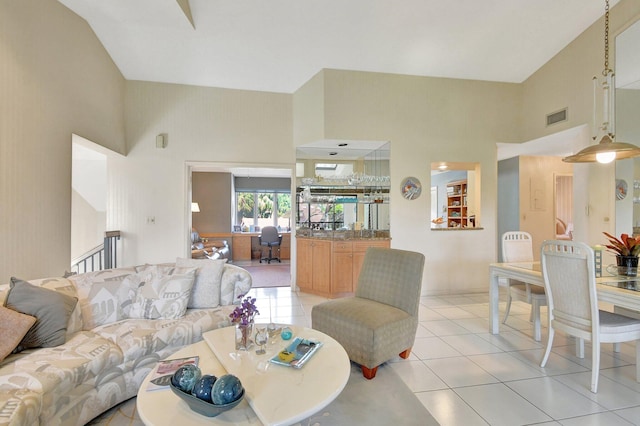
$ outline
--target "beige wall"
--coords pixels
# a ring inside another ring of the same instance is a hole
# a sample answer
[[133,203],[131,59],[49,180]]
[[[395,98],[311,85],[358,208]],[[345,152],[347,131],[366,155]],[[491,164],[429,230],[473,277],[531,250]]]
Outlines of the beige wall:
[[[376,140],[391,141],[391,223],[392,247],[416,251],[426,254],[426,263],[423,293],[435,294],[468,291],[486,291],[489,263],[496,260],[496,142],[518,141],[521,103],[521,87],[516,84],[494,83],[349,71],[324,70],[324,137],[329,139]],[[430,163],[439,161],[479,162],[480,166],[482,226],[484,230],[460,232],[435,232],[430,230],[430,197],[424,195],[415,200],[406,200],[400,194],[400,182],[407,176],[417,176],[425,189],[430,187]],[[303,144],[311,141],[296,139],[296,144]],[[304,87],[295,97],[307,91]]]
[[[591,76],[601,72],[602,19],[522,85],[332,70],[323,70],[293,95],[209,88],[131,81],[126,83],[86,23],[55,1],[24,0],[0,3],[0,65],[2,74],[0,104],[1,241],[0,274],[29,278],[62,274],[70,260],[71,136],[73,132],[126,156],[109,158],[107,229],[122,230],[123,264],[169,261],[188,252],[190,184],[187,164],[207,162],[223,165],[294,167],[295,146],[321,138],[390,140],[391,144],[392,205],[391,209],[392,247],[417,250],[426,254],[425,293],[487,291],[487,264],[496,259],[496,142],[522,142],[588,123],[591,115]],[[481,168],[482,231],[456,232],[429,231],[429,196],[410,201],[399,196],[399,182],[409,174],[418,177],[426,189],[429,185],[429,166],[432,161],[479,161]],[[613,166],[575,165],[574,176],[588,192],[576,197],[576,211],[589,212],[575,222],[577,234],[584,221],[592,236],[599,235],[613,211]],[[612,32],[617,31],[640,12],[640,2],[623,0],[612,11]],[[569,122],[545,128],[544,115],[568,105]],[[155,137],[162,132],[169,136],[166,149],[155,149]],[[43,256],[34,256],[30,241],[38,241]]]
[[232,217],[232,203],[234,198],[232,192],[232,173],[202,172],[194,172],[192,175],[192,200],[197,202],[200,208],[200,212],[192,214],[192,226],[197,229],[199,233],[226,233],[231,231]]
[[[577,38],[523,83],[524,100],[522,136],[524,141],[530,140],[585,124],[591,125],[593,113],[593,101],[592,76],[601,76],[604,65],[604,18],[600,18]],[[636,0],[622,0],[610,11],[610,66],[615,67],[615,53],[613,37],[640,17],[640,3]],[[568,118],[566,122],[546,127],[545,115],[568,106]],[[598,105],[603,101],[599,100]]]
[[325,131],[324,127],[325,121],[324,103],[325,99],[324,84],[324,71],[320,71],[293,94],[293,135],[295,146],[299,145],[312,141],[321,140],[325,138]]
[[616,93],[616,140],[620,142],[625,142],[640,145],[640,90],[618,89]]
[[123,105],[124,99],[124,79],[85,21],[56,1],[21,0],[0,2],[0,134],[0,282],[6,282],[12,274],[26,279],[60,275],[70,268],[71,250],[71,134],[76,133],[118,152],[125,152]]
[[[108,177],[110,190],[107,206],[107,228],[123,231],[123,264],[128,265],[150,262],[169,262],[188,254],[190,222],[190,185],[186,163],[264,167],[276,166],[293,169],[295,160],[292,138],[292,95],[133,81],[127,82],[125,113],[129,149],[126,158],[109,160]],[[155,148],[155,137],[162,133],[168,136],[167,148],[162,149]]]
[[[601,18],[523,83],[524,100],[522,135],[524,140],[531,140],[572,128],[584,126],[583,135],[571,144],[575,152],[592,143],[591,134],[593,110],[592,76],[601,76],[604,65],[604,18]],[[574,210],[575,238],[593,245],[604,243],[602,231],[615,233],[615,163],[607,165],[593,164],[574,164],[574,180],[582,184],[574,186]],[[640,17],[640,3],[636,0],[621,0],[610,12],[610,39]],[[548,127],[545,126],[545,115],[568,106],[568,121]],[[615,49],[610,45],[610,65],[615,66]],[[601,105],[602,101],[598,99],[596,104]]]

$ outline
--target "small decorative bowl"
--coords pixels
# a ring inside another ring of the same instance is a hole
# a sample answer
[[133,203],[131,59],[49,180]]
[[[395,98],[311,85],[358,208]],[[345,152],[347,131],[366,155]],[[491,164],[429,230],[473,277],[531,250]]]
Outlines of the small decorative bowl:
[[231,403],[218,405],[211,403],[205,401],[183,391],[170,384],[170,387],[174,394],[178,396],[187,403],[190,409],[202,415],[209,417],[214,417],[237,406],[244,398],[245,390],[243,389],[239,397]]

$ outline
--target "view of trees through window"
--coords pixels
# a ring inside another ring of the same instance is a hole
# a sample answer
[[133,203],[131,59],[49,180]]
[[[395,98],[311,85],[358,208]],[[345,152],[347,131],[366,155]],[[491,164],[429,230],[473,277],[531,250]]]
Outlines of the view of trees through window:
[[236,192],[236,224],[248,228],[257,226],[261,227],[268,226],[275,226],[282,230],[290,230],[291,224],[291,193],[263,192],[251,191],[253,192]]

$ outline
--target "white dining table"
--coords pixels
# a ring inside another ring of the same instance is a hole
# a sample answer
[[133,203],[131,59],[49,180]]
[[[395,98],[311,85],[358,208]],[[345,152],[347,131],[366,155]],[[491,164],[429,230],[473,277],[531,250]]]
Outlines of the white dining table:
[[[501,285],[500,278],[513,279],[534,285],[544,286],[540,262],[514,262],[512,263],[493,263],[489,265],[490,283],[490,308],[489,325],[491,334],[499,334],[499,289]],[[603,275],[596,278],[597,297],[599,301],[605,302],[640,313],[640,277],[631,277],[616,275],[611,275],[603,271]],[[540,336],[536,334],[535,339],[540,341]],[[508,281],[504,279],[504,287]],[[533,329],[539,330],[539,326]]]

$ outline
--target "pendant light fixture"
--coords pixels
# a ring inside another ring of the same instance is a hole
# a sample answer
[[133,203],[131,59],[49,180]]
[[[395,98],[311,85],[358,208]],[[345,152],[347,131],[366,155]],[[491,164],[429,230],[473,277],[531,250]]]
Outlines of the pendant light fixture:
[[[563,161],[569,163],[590,163],[594,162],[607,163],[617,160],[640,156],[640,148],[632,144],[620,142],[615,142],[615,75],[612,69],[609,68],[609,0],[606,0],[605,13],[605,48],[603,78],[601,83],[597,77],[593,76],[593,134],[592,139],[596,141],[600,133],[604,133],[598,144],[587,147],[580,151],[576,154],[563,158]],[[599,83],[603,92],[603,121],[600,127],[596,128],[596,96]]]

